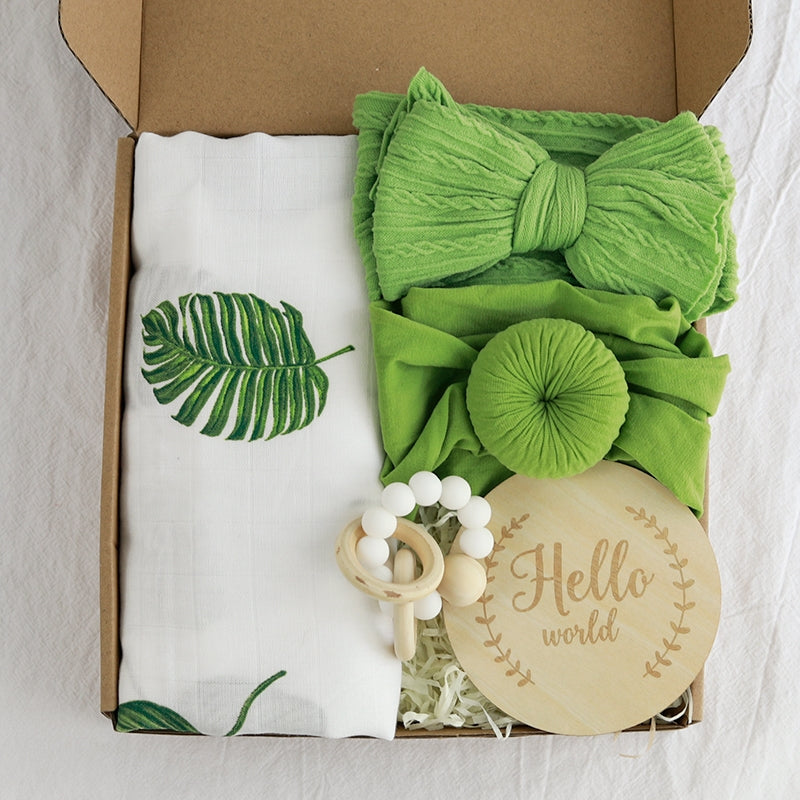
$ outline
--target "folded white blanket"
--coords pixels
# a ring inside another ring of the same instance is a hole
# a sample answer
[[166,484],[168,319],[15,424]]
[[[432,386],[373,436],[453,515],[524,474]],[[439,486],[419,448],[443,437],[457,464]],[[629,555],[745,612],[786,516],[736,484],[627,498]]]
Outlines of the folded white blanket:
[[[375,631],[376,604],[350,587],[336,567],[332,549],[339,530],[378,496],[381,460],[366,295],[358,249],[353,239],[350,206],[356,151],[356,137],[272,137],[258,133],[227,141],[184,132],[170,139],[143,133],[136,147],[132,241],[135,272],[131,283],[126,353],[121,502],[121,635],[120,704],[142,701],[169,709],[203,733],[224,734],[232,730],[247,698],[265,679],[285,671],[251,703],[239,733],[394,736],[401,666]],[[274,367],[214,367],[220,361],[247,364],[271,361]]]

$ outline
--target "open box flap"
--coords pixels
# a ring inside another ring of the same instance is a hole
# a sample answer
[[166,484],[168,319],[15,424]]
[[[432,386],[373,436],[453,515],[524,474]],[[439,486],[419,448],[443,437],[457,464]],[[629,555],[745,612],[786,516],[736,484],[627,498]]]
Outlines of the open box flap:
[[217,135],[234,135],[259,130],[275,133],[352,133],[351,112],[354,95],[374,88],[402,92],[421,65],[439,76],[458,100],[512,107],[612,111],[667,119],[686,107],[700,114],[744,54],[750,38],[749,0],[673,0],[633,0],[598,5],[594,0],[564,0],[556,5],[544,0],[501,0],[489,5],[472,0],[426,3],[422,0],[350,0],[347,4],[278,0],[60,0],[60,18],[66,42],[136,132],[145,130],[168,134],[189,129]]
[[129,125],[136,131],[138,123],[143,0],[59,0],[59,22],[62,35],[70,49]]
[[713,98],[742,59],[749,46],[752,35],[751,9],[749,2],[732,2],[728,0],[673,0],[676,58],[677,110],[693,110],[699,115]]

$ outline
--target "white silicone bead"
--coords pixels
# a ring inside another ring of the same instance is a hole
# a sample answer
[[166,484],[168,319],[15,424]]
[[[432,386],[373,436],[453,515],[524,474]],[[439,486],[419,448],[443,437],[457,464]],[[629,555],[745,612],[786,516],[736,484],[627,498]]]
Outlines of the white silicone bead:
[[384,564],[388,558],[390,553],[389,546],[385,539],[378,538],[370,536],[365,536],[360,539],[356,545],[356,553],[359,561],[368,571]]
[[457,511],[466,505],[471,496],[471,488],[468,482],[460,476],[452,475],[442,479],[442,488],[440,502],[446,509],[450,510]]
[[373,507],[364,512],[361,519],[361,526],[368,537],[372,537],[380,539],[385,539],[391,536],[395,532],[397,525],[397,520],[395,515],[383,508],[377,507]]
[[441,611],[442,605],[442,599],[437,591],[433,591],[432,593],[414,602],[414,615],[416,619],[424,621],[432,619]]
[[417,503],[422,506],[431,506],[438,502],[441,496],[442,486],[442,482],[433,472],[425,471],[421,471],[414,474],[409,481],[409,486],[413,493]]
[[466,528],[481,528],[486,526],[491,518],[491,506],[484,498],[477,496],[472,496],[465,506],[458,511],[457,516],[462,525]]
[[370,574],[377,579],[387,582],[392,582],[393,578],[393,572],[386,564],[382,564],[370,569],[369,570]]
[[416,502],[413,491],[408,485],[399,482],[395,482],[386,486],[383,490],[381,496],[381,503],[384,509],[397,517],[403,517],[410,513],[414,508]]
[[460,550],[467,555],[475,559],[482,559],[490,554],[494,545],[494,538],[492,533],[485,527],[479,528],[464,528],[459,535],[458,541]]

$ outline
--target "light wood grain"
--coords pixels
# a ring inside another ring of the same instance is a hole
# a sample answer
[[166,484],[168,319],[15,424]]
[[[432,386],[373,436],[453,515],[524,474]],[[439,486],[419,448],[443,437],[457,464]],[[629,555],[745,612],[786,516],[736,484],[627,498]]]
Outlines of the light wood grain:
[[538,480],[515,475],[489,494],[493,515],[489,527],[495,538],[495,548],[486,561],[488,587],[477,604],[464,608],[445,607],[446,627],[457,658],[479,689],[505,712],[534,727],[553,732],[580,735],[617,731],[644,721],[676,699],[700,671],[716,634],[720,604],[720,586],[716,561],[705,533],[693,514],[651,476],[621,464],[602,462],[581,475],[558,480]]
[[336,542],[336,557],[338,566],[347,579],[360,590],[379,600],[395,603],[409,603],[426,596],[436,589],[442,578],[444,571],[444,559],[438,544],[422,527],[403,518],[398,519],[397,528],[393,536],[408,546],[419,558],[422,568],[420,576],[403,583],[383,581],[375,577],[360,564],[356,552],[357,541],[365,535],[359,519],[353,521],[342,530]]
[[438,587],[439,593],[445,601],[454,606],[468,606],[476,602],[484,592],[486,585],[486,576],[483,564],[463,553],[455,553],[451,551],[444,559],[445,566],[443,578]]
[[[410,660],[415,655],[417,639],[417,628],[414,610],[413,602],[395,604],[393,611],[394,647],[396,657],[402,661]],[[414,555],[408,548],[399,549],[395,556],[393,576],[395,584],[409,584],[414,580],[416,564]]]

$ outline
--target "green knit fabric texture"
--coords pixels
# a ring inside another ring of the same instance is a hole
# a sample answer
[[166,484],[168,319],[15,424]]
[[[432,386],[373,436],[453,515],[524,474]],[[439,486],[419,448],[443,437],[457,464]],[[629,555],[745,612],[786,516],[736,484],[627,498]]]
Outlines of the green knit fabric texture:
[[625,373],[611,351],[597,338],[577,323],[568,320],[543,318],[517,323],[496,334],[480,351],[471,369],[467,383],[466,401],[471,423],[482,445],[504,466],[514,472],[537,478],[559,478],[578,474],[602,460],[619,434],[629,403]]
[[[689,321],[729,308],[736,299],[737,268],[730,214],[735,185],[717,128],[702,125],[688,112],[665,123],[614,115],[514,111],[458,104],[434,76],[422,69],[413,79],[405,96],[371,93],[356,98],[353,120],[360,133],[354,204],[355,231],[366,266],[370,297],[394,301],[414,287],[466,285],[510,257],[525,256],[510,279],[527,283],[550,279],[554,253],[580,286],[660,299],[675,296]],[[503,280],[501,267],[491,282]]]
[[544,318],[572,320],[591,332],[611,351],[625,373],[630,401],[625,420],[606,457],[643,469],[663,484],[698,515],[702,512],[709,436],[708,418],[716,411],[729,369],[728,356],[713,356],[708,340],[688,323],[675,299],[670,298],[657,302],[647,298],[579,288],[558,280],[524,285],[489,285],[439,289],[413,288],[397,306],[378,300],[371,307],[381,430],[387,458],[381,476],[384,482],[406,481],[419,469],[465,476],[476,494],[484,494],[513,473],[488,451],[474,430],[467,404],[467,388],[470,372],[480,352],[495,335],[522,321]]

